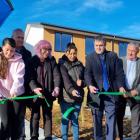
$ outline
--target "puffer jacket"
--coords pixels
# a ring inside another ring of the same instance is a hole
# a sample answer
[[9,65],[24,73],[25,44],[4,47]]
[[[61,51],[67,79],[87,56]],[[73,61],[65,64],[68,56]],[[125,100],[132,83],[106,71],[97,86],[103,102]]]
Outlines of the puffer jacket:
[[[63,83],[62,87],[63,91],[63,94],[61,94],[60,101],[63,100],[64,100],[69,103],[80,102],[84,101],[83,100],[84,92],[83,87],[84,89],[84,67],[82,63],[77,59],[73,62],[70,62],[66,56],[64,54],[60,60],[59,58],[59,64],[62,77],[63,81],[62,83]],[[74,89],[78,91],[81,97],[79,98],[74,97],[72,96],[72,92]],[[82,80],[82,84],[79,88],[76,83],[78,79]]]

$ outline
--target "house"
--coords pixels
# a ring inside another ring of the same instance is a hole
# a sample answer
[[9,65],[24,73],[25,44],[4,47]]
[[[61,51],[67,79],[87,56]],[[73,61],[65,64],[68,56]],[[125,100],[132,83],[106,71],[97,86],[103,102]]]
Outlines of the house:
[[74,42],[76,45],[78,49],[78,57],[84,64],[85,62],[85,56],[93,51],[94,51],[94,37],[98,35],[102,35],[106,38],[107,42],[107,50],[113,51],[115,52],[121,57],[126,55],[126,52],[127,44],[132,41],[136,41],[136,42],[140,43],[140,40],[138,39],[129,38],[113,35],[88,31],[71,28],[48,24],[46,23],[36,23],[34,24],[27,24],[27,27],[25,31],[25,46],[34,54],[33,48],[34,46],[39,40],[44,39],[48,40],[52,45],[52,52],[54,56],[55,56],[57,60],[62,56],[66,49],[66,46],[68,42]]

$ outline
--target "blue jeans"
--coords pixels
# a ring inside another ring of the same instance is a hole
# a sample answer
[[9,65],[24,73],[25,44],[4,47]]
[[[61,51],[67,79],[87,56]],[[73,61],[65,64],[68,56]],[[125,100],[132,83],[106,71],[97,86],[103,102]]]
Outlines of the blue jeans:
[[61,109],[62,116],[64,113],[68,108],[73,107],[75,108],[74,112],[69,116],[69,120],[65,119],[62,117],[61,127],[62,139],[64,140],[68,140],[68,134],[69,122],[71,122],[73,134],[73,140],[78,140],[79,138],[79,129],[78,118],[80,111],[81,107],[81,103],[73,103],[73,104],[65,102],[66,101],[62,101],[60,105]]

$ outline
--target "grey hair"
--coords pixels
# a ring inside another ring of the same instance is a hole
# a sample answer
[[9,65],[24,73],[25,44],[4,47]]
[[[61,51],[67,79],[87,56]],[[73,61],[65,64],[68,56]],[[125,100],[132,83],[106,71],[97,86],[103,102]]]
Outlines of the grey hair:
[[105,45],[106,41],[104,37],[105,36],[99,35],[95,37],[94,40],[96,41],[103,42]]
[[135,42],[131,42],[128,44],[128,48],[130,46],[134,46],[139,52],[140,44],[136,42]]

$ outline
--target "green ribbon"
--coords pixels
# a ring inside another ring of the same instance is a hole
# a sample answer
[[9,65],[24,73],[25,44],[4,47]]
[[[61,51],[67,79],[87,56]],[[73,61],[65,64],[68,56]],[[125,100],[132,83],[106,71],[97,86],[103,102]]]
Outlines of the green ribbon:
[[48,107],[50,107],[50,105],[45,97],[45,96],[42,95],[42,94],[39,94],[31,96],[27,96],[17,97],[7,98],[0,100],[0,104],[4,104],[9,100],[19,100],[32,99],[36,98],[43,97]]
[[132,98],[136,99],[134,100],[140,100],[140,96],[136,96]]
[[6,102],[6,100],[0,100],[0,104],[5,104]]
[[36,95],[30,96],[16,97],[9,98],[5,98],[1,100],[0,99],[0,104],[4,104],[5,103],[9,100],[23,100],[28,99],[37,98],[42,96],[42,94],[38,94]]
[[50,107],[50,105],[44,95],[44,99],[48,107]]
[[126,94],[128,92],[97,92],[100,96],[100,94],[109,95],[117,95],[115,96]]
[[[114,95],[118,96],[121,95],[126,94],[126,95],[130,93],[127,92],[97,92],[98,95],[104,94],[105,95]],[[131,97],[134,98],[136,100],[140,100],[140,96],[134,96],[136,97]]]
[[[113,95],[117,96],[125,94],[127,94],[127,92],[98,92],[99,95],[103,94],[106,95]],[[64,113],[63,116],[64,119],[68,120],[68,116],[76,109],[73,107],[68,108]],[[136,99],[134,100],[140,100],[140,96],[136,96],[132,98]]]
[[73,107],[68,108],[66,111],[65,111],[63,115],[63,119],[64,119],[68,120],[68,116],[76,109]]

